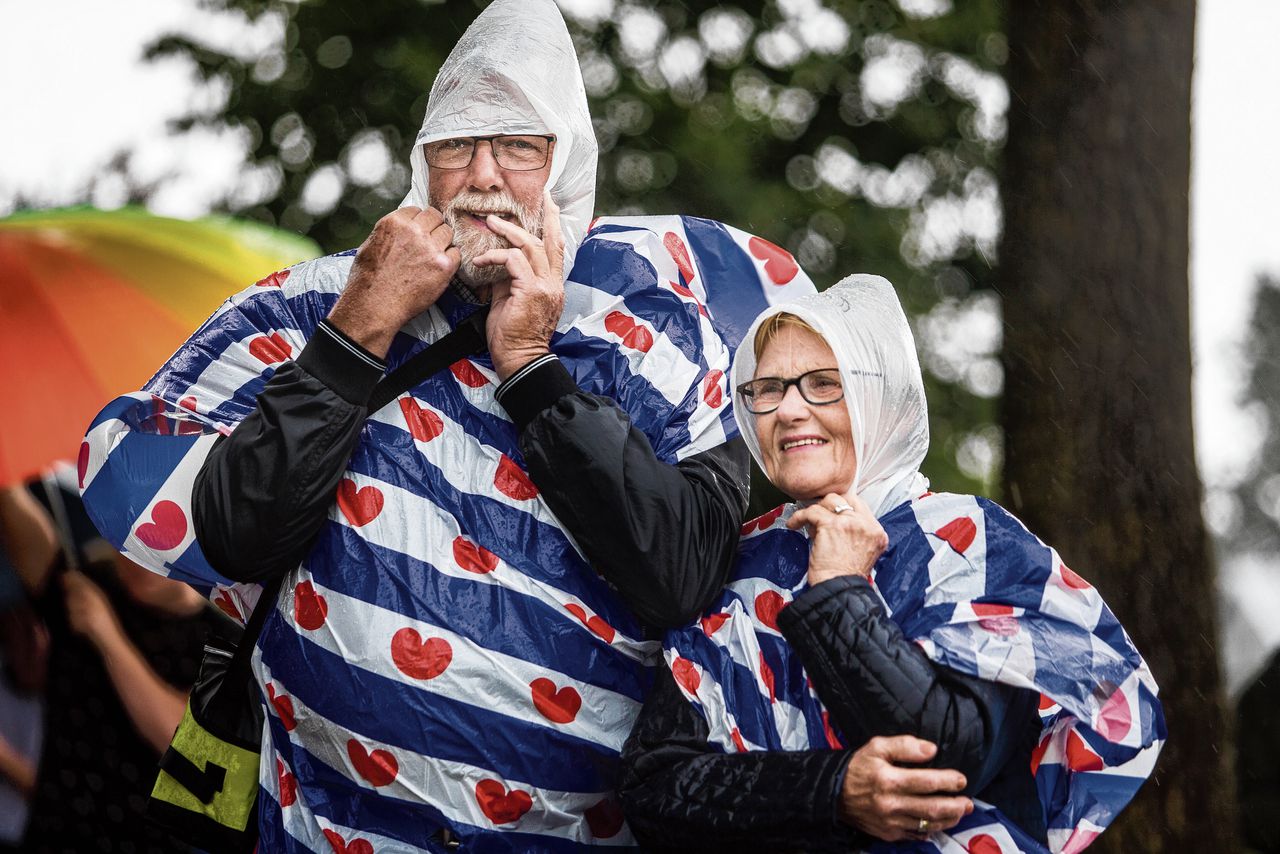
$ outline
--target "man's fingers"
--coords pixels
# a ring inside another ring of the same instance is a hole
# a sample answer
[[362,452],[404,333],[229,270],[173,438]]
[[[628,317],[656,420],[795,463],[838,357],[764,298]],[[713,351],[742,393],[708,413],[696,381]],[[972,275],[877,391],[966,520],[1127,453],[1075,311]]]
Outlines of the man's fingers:
[[505,266],[509,276],[514,280],[528,280],[534,277],[533,271],[527,259],[519,249],[497,249],[486,252],[472,259],[472,264],[478,267],[499,266]]
[[444,220],[443,216],[439,211],[432,207],[428,207],[424,209],[410,208],[401,208],[402,212],[412,210],[417,212],[412,216],[415,226],[421,228],[427,233],[434,231]]
[[943,792],[962,792],[967,782],[965,776],[958,771],[943,769],[895,768],[884,772],[889,782],[889,787],[894,791],[913,794],[929,794]]
[[564,242],[560,218],[560,209],[555,202],[549,189],[544,191],[543,208],[543,237],[551,272],[557,279],[563,280],[564,250]]
[[509,243],[523,254],[531,269],[540,277],[549,277],[550,269],[546,250],[542,241],[519,226],[506,221],[490,213],[485,222],[498,234],[507,239]]
[[937,751],[936,745],[931,742],[909,735],[881,736],[871,739],[864,749],[870,753],[895,765],[924,762],[933,758]]

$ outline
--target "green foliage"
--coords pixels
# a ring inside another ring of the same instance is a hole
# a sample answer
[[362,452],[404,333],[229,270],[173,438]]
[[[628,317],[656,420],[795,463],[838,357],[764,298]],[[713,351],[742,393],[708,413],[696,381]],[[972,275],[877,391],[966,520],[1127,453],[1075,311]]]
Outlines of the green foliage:
[[[856,270],[882,274],[894,282],[918,328],[933,412],[934,448],[925,467],[939,489],[991,492],[998,479],[999,434],[991,426],[1000,381],[993,355],[999,344],[998,308],[988,289],[999,206],[992,177],[1003,136],[1003,85],[997,74],[1005,53],[998,0],[967,0],[935,18],[910,17],[901,6],[878,0],[744,0],[736,6],[690,0],[561,0],[582,64],[600,147],[597,214],[682,213],[724,220],[789,248],[821,288]],[[261,56],[216,51],[193,36],[171,35],[151,46],[150,57],[185,56],[205,79],[227,88],[225,105],[179,124],[241,127],[250,140],[245,183],[225,199],[225,209],[308,234],[330,252],[355,246],[408,189],[407,151],[422,118],[431,81],[459,35],[485,4],[476,0],[367,0],[359,5],[332,0],[209,0],[212,8],[277,25],[282,37]],[[976,319],[991,329],[978,347],[942,320]],[[987,226],[974,228],[974,206],[987,210]],[[994,448],[995,468],[977,464]]]

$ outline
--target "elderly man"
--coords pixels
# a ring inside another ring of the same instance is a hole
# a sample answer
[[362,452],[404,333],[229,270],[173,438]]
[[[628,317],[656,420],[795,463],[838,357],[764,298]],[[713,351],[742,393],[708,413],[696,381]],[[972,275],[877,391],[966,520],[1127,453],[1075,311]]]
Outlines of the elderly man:
[[[412,158],[413,186],[403,208],[383,218],[359,251],[299,264],[229,299],[140,393],[114,401],[92,424],[80,455],[81,488],[96,524],[121,550],[158,572],[209,587],[224,610],[244,620],[265,580],[284,575],[283,591],[261,635],[253,666],[268,710],[258,804],[263,850],[466,850],[549,850],[632,842],[614,797],[618,755],[641,703],[656,648],[650,630],[689,619],[718,591],[731,558],[746,494],[745,463],[728,405],[729,350],[765,302],[813,288],[785,251],[715,222],[675,217],[601,221],[585,243],[594,194],[596,149],[573,45],[552,0],[496,0],[470,27],[438,74]],[[469,318],[486,301],[488,351],[459,361],[374,413],[367,405],[376,382]]]

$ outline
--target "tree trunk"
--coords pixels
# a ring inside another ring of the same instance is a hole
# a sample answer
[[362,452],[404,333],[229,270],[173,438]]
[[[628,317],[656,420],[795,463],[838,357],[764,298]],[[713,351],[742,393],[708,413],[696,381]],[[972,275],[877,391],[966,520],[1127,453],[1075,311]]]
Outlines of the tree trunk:
[[1112,852],[1238,851],[1234,782],[1229,770],[1231,740],[1216,645],[1215,574],[1201,512],[1202,491],[1193,450],[1188,275],[1190,106],[1195,0],[1020,0],[1008,4],[1010,109],[1004,184],[1004,230],[999,277],[1005,319],[1003,423],[1006,431],[1005,495],[1015,513],[1085,576],[1094,580],[1147,659],[1160,686],[1171,735],[1152,779],[1095,848]]

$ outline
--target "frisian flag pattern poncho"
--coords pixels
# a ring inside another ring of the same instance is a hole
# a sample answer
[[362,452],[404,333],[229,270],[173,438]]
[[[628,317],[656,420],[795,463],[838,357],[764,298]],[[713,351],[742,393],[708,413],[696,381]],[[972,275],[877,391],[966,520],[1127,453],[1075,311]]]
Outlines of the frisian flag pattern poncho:
[[[991,501],[970,496],[929,493],[895,507],[879,518],[891,542],[873,569],[873,584],[893,621],[936,662],[966,674],[1040,692],[1041,735],[1032,757],[1032,769],[1047,820],[1049,849],[1057,854],[1074,854],[1085,848],[1116,816],[1150,774],[1166,734],[1155,681],[1123,629],[1095,590],[1010,514]],[[808,539],[784,526],[795,505],[786,505],[746,525],[733,580],[700,621],[666,636],[664,655],[684,694],[708,720],[712,742],[727,752],[755,750],[799,750],[843,747],[799,660],[777,630],[777,613],[807,586]],[[992,807],[980,803],[957,826],[921,842],[878,843],[870,851],[1005,854],[1046,851]]]
[[[430,851],[432,831],[446,823],[471,850],[573,850],[588,844],[634,845],[613,795],[616,763],[660,650],[575,550],[524,471],[514,428],[494,398],[496,379],[486,355],[460,361],[370,417],[318,541],[304,563],[287,578],[276,612],[266,623],[254,663],[268,713],[260,781],[262,850]],[[735,436],[727,378],[730,354],[755,315],[770,303],[813,291],[812,284],[787,253],[760,239],[706,219],[658,217],[598,220],[566,283],[566,309],[552,346],[583,390],[615,399],[669,464]],[[130,558],[164,575],[212,588],[212,599],[241,620],[255,605],[258,587],[232,585],[208,566],[189,522],[191,485],[213,441],[253,411],[256,395],[281,363],[297,354],[336,300],[353,261],[349,253],[300,264],[230,298],[139,393],[117,399],[98,416],[81,447],[78,472],[86,504],[100,530]],[[389,371],[447,331],[472,309],[446,296],[401,333],[388,356]]]

